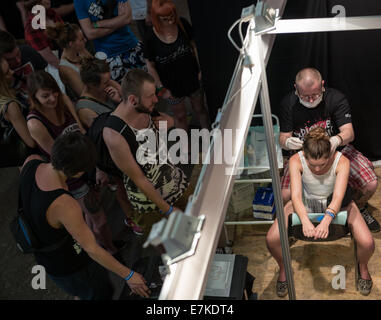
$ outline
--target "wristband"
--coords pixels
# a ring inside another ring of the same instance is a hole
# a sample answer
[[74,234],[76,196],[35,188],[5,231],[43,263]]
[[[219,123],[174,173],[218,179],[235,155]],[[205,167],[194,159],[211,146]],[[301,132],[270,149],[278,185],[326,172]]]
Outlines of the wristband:
[[327,207],[326,211],[327,210],[328,210],[333,213],[334,213],[335,217],[337,215],[337,211],[331,208],[332,207]]
[[[170,206],[169,210],[168,211],[163,214],[165,215],[169,215],[173,210],[173,206]],[[164,213],[161,211],[160,209],[160,213]]]
[[130,273],[127,277],[124,278],[125,281],[127,281],[133,276],[134,272],[132,269]]
[[328,213],[329,217],[330,215],[333,221],[335,219],[335,215],[331,212],[327,210],[326,213],[327,215]]
[[94,28],[98,28],[99,27],[97,23],[98,22],[94,22],[93,24]]

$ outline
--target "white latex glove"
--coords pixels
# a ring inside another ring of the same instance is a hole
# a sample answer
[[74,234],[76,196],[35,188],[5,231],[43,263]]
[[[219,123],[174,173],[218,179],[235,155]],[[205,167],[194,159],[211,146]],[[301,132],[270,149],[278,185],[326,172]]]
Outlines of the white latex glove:
[[300,139],[296,137],[289,137],[291,138],[287,138],[285,142],[285,145],[288,150],[297,150],[301,149],[303,145],[303,141]]
[[336,135],[331,137],[330,138],[331,148],[331,152],[332,154],[341,143],[341,139],[337,136]]

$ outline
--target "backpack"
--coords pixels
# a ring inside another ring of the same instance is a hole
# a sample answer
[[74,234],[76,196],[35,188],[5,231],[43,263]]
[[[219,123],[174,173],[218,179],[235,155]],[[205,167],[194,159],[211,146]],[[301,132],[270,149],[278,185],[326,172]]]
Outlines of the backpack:
[[13,237],[19,250],[24,254],[55,251],[57,249],[67,242],[67,240],[71,238],[69,235],[58,242],[48,246],[43,247],[38,239],[35,234],[25,214],[21,198],[21,193],[19,189],[19,196],[17,213],[16,217],[11,220],[10,225],[10,230]]
[[[111,115],[111,112],[101,114],[93,120],[92,124],[87,132],[87,136],[92,140],[95,145],[97,152],[97,160],[96,164],[99,169],[103,171],[112,176],[122,178],[123,174],[119,168],[115,164],[112,159],[108,149],[104,141],[103,136],[103,128],[108,127],[118,132],[123,136],[129,144],[132,152],[134,155],[138,147],[138,143],[137,143],[135,135],[127,124],[123,120],[118,117]],[[130,143],[128,142],[132,142],[132,146]]]

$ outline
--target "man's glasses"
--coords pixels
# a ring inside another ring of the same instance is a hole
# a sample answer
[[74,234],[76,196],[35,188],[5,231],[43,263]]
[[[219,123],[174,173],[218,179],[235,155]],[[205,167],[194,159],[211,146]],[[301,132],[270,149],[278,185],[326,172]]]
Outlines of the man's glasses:
[[311,95],[302,95],[297,91],[299,90],[296,90],[296,94],[303,100],[308,101],[312,100],[314,101],[320,98],[323,94],[325,90],[326,89],[322,88],[320,93],[315,94]]

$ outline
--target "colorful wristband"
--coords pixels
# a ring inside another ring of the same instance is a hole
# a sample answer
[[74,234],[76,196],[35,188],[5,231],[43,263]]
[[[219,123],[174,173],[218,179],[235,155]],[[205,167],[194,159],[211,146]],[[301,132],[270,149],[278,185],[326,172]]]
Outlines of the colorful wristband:
[[337,215],[337,211],[331,208],[332,207],[327,207],[326,210],[328,210],[333,213],[334,213],[335,217]]
[[[165,215],[169,215],[173,210],[173,206],[170,206],[169,210],[168,211],[163,214]],[[161,211],[160,209],[160,213],[164,213]]]
[[336,219],[335,218],[334,212],[333,214],[332,212],[327,210],[326,213],[327,214],[330,216],[331,216],[332,220]]
[[130,273],[126,278],[123,279],[126,281],[127,281],[133,276],[134,272],[132,269]]
[[94,28],[98,28],[99,27],[97,23],[98,22],[93,22],[93,24]]

